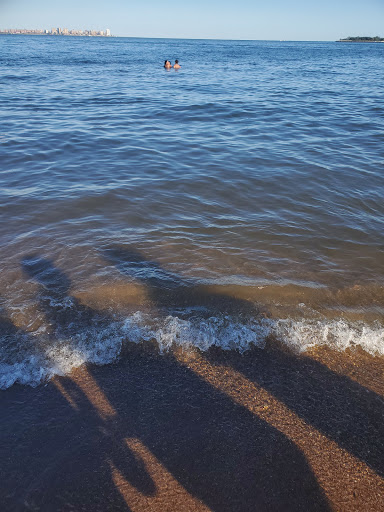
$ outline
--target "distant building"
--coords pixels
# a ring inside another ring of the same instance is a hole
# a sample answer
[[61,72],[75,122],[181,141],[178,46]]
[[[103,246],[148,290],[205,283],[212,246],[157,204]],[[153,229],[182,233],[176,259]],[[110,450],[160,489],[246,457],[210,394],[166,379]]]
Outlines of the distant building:
[[42,35],[51,35],[74,36],[86,36],[107,37],[111,37],[111,32],[109,28],[104,31],[90,30],[70,30],[67,28],[56,27],[52,27],[51,30],[43,29],[0,29],[0,34],[9,34]]

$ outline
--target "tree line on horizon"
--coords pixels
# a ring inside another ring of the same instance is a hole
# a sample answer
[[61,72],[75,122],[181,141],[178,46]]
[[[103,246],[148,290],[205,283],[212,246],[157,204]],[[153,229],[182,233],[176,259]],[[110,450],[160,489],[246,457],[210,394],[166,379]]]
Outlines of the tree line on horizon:
[[350,36],[350,37],[342,39],[339,40],[344,41],[351,41],[355,42],[364,41],[368,41],[377,42],[384,41],[384,38],[382,38],[378,36],[373,37],[365,36],[353,36],[355,37]]

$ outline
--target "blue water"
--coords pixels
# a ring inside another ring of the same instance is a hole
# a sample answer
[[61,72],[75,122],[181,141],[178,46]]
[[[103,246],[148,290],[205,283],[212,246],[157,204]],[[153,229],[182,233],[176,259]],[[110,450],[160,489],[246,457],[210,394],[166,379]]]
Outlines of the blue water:
[[[341,349],[358,344],[373,354],[384,354],[384,175],[384,44],[342,43],[1,36],[0,41],[0,176],[1,245],[0,272],[2,387],[17,381],[34,384],[54,373],[63,373],[81,361],[107,362],[118,357],[125,340],[138,342],[155,338],[163,350],[175,343],[195,344],[204,350],[213,344],[243,350],[273,334],[300,350],[322,342]],[[164,59],[180,59],[181,71],[163,69]]]

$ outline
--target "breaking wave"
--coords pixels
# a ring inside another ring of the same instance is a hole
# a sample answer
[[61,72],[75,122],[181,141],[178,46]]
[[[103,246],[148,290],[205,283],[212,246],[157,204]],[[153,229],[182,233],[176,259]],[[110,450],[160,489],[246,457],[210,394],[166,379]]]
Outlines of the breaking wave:
[[372,355],[384,356],[384,328],[378,321],[369,325],[363,322],[348,322],[344,320],[304,320],[257,318],[237,318],[227,314],[204,317],[197,315],[187,318],[170,315],[164,318],[157,318],[147,313],[137,312],[124,319],[110,323],[102,328],[97,325],[63,339],[58,339],[53,333],[38,332],[31,334],[22,333],[13,337],[12,343],[15,348],[6,355],[5,351],[10,345],[10,340],[2,340],[2,360],[7,361],[0,364],[0,388],[5,389],[16,383],[35,386],[57,375],[68,375],[73,369],[87,363],[102,365],[116,361],[121,355],[125,343],[137,343],[156,342],[160,353],[168,352],[176,346],[186,350],[193,348],[206,351],[212,347],[243,352],[253,347],[263,348],[268,338],[273,337],[299,353],[320,345],[326,345],[335,350],[343,351],[358,346]]

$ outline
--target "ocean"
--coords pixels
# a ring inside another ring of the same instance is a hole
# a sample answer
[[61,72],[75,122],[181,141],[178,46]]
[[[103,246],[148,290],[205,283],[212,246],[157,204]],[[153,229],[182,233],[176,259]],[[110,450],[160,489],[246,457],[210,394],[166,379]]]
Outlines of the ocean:
[[[213,346],[243,352],[254,346],[261,347],[272,337],[300,352],[323,344],[338,351],[359,347],[376,357],[384,354],[384,45],[325,42],[304,42],[0,36],[0,273],[0,388],[5,389],[16,383],[35,386],[56,375],[64,375],[84,363],[109,364],[123,356],[125,343],[157,343],[160,351],[194,346],[204,351]],[[179,59],[181,70],[164,70],[164,59]]]

